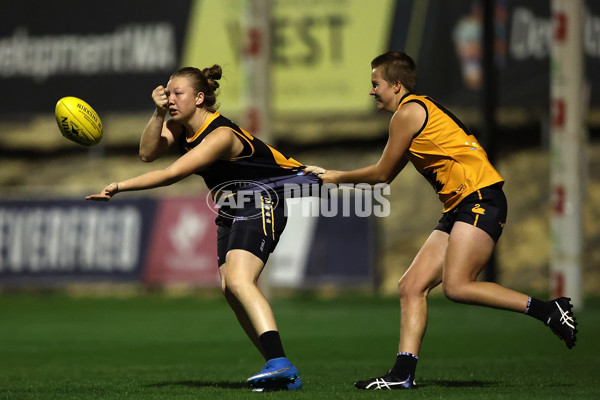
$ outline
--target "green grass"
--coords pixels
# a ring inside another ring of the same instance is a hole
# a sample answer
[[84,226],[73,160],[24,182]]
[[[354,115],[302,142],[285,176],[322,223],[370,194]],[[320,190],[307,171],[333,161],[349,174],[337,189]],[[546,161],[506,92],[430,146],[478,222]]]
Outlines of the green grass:
[[248,398],[335,399],[413,398],[422,399],[600,399],[600,301],[588,301],[586,309],[577,313],[580,330],[577,347],[570,351],[541,323],[525,316],[494,310],[454,304],[442,298],[432,298],[430,310],[430,322],[417,371],[418,390],[409,392],[366,392],[355,390],[352,382],[383,373],[392,366],[397,345],[399,307],[395,299],[348,296],[325,300],[304,296],[274,300],[273,305],[288,356],[300,370],[305,387],[298,392],[251,393],[245,384],[245,378],[261,369],[263,361],[239,327],[223,299],[179,298],[151,295],[123,299],[111,298],[71,298],[64,295],[0,294],[0,399],[244,399]]

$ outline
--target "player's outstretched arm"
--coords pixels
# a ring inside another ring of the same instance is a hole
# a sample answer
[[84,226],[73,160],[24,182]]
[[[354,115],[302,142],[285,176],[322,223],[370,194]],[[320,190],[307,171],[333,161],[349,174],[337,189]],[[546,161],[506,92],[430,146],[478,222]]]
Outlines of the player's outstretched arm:
[[373,185],[381,183],[390,183],[406,165],[408,161],[405,154],[409,147],[414,136],[422,127],[426,117],[425,109],[417,103],[408,103],[395,113],[390,122],[388,141],[380,159],[377,163],[366,167],[350,171],[326,170],[320,167],[309,166],[303,171],[317,174],[323,183],[352,183],[357,184],[364,183]]
[[171,185],[194,173],[202,170],[220,159],[229,159],[234,155],[239,154],[241,144],[231,131],[227,129],[218,129],[209,135],[197,146],[182,156],[167,168],[159,170],[155,170],[121,182],[112,183],[101,192],[93,195],[87,196],[85,200],[102,201],[109,201],[116,193],[127,191],[136,191]]

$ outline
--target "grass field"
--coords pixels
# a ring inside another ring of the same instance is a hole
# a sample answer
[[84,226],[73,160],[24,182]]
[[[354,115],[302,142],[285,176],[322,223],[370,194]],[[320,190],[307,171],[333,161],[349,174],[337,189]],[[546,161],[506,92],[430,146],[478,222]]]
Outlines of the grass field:
[[276,299],[273,304],[288,356],[300,370],[305,387],[297,392],[251,393],[245,384],[245,378],[261,369],[263,361],[239,327],[223,299],[194,297],[172,298],[159,295],[146,295],[129,298],[73,298],[59,294],[0,295],[0,399],[245,399],[249,398],[334,399],[412,398],[423,399],[600,399],[600,300],[589,300],[585,309],[577,314],[580,330],[577,346],[571,351],[541,323],[525,316],[499,311],[454,304],[442,298],[432,298],[430,310],[430,322],[417,372],[418,390],[407,392],[365,392],[356,390],[351,383],[384,372],[393,364],[397,343],[399,310],[396,299],[345,295],[339,298],[323,300],[310,296]]

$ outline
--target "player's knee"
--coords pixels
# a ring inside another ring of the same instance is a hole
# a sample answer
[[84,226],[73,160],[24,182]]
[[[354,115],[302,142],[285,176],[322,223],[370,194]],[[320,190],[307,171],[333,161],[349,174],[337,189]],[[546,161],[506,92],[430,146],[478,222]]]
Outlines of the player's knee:
[[223,295],[227,296],[228,294],[228,290],[226,281],[224,277],[222,277],[221,280],[221,291]]
[[225,296],[233,295],[233,296],[237,297],[246,290],[254,284],[242,276],[231,275],[223,277],[221,284],[221,289]]
[[401,278],[398,282],[397,288],[398,290],[398,294],[400,298],[407,296],[407,295],[410,291],[410,286],[409,286],[404,278]]
[[417,282],[415,282],[411,279],[407,278],[403,276],[398,283],[398,294],[400,299],[405,298],[425,296],[428,291],[424,288]]
[[460,303],[468,303],[468,294],[467,285],[456,282],[451,281],[449,282],[443,282],[442,285],[443,293],[449,300]]

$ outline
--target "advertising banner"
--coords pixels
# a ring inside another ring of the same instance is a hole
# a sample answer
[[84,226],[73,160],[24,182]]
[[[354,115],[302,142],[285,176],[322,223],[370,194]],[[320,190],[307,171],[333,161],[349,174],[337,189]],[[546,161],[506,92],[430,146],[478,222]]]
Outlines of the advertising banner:
[[[165,85],[171,73],[181,66],[208,67],[216,63],[223,67],[220,95],[224,114],[239,113],[241,84],[240,57],[241,35],[240,31],[241,0],[206,1],[178,0],[167,5],[161,0],[127,1],[106,0],[101,3],[76,3],[65,0],[46,2],[24,0],[14,4],[2,3],[0,10],[6,23],[0,26],[0,84],[17,97],[23,92],[23,99],[13,98],[18,104],[28,104],[21,112],[52,112],[58,99],[65,96],[84,98],[99,113],[151,110],[150,92],[160,84]],[[378,0],[376,8],[369,2],[358,0],[286,1],[274,0],[271,26],[272,34],[273,106],[280,112],[350,112],[371,110],[368,94],[369,89],[370,59],[386,49],[394,0]],[[31,9],[45,18],[31,19]]]
[[[336,199],[338,206],[333,209],[327,205],[332,215],[327,215],[327,210],[321,208],[321,199],[315,197],[287,200],[288,221],[276,249],[268,260],[266,268],[270,284],[274,287],[312,287],[326,284],[349,285],[369,284],[375,281],[376,249],[376,217],[372,215],[361,217],[356,212],[355,195],[345,200]],[[157,210],[154,227],[150,240],[143,275],[144,282],[152,284],[180,284],[192,286],[219,286],[220,282],[217,265],[215,211],[212,203],[207,205],[207,198],[202,196],[163,199]]]
[[[208,67],[215,63],[223,66],[220,95],[224,115],[236,115],[240,110],[241,76],[241,0],[206,1],[180,0],[165,5],[158,0],[120,2],[109,0],[98,3],[77,3],[65,0],[49,2],[24,0],[0,5],[4,21],[0,28],[0,82],[19,109],[2,107],[0,113],[52,112],[57,100],[65,95],[85,98],[99,113],[147,111],[153,108],[149,93],[160,84],[165,84],[173,71],[182,66]],[[291,116],[375,113],[375,108],[368,94],[370,87],[370,60],[386,50],[405,50],[417,61],[419,72],[419,92],[430,95],[448,106],[478,107],[482,82],[482,0],[379,0],[375,2],[356,0],[272,0],[271,33],[272,109],[279,115]],[[500,107],[548,108],[551,22],[549,1],[495,0],[495,47]],[[589,99],[592,107],[600,107],[600,1],[586,0],[583,25],[585,62]],[[33,19],[31,9],[44,17]]]
[[[81,200],[0,201],[0,286],[13,286],[57,287],[73,282],[132,282],[158,286],[183,285],[194,287],[218,287],[220,283],[217,264],[215,213],[217,209],[205,195],[181,198],[116,200],[106,203],[88,202]],[[281,287],[307,287],[325,284],[353,285],[374,283],[376,239],[376,218],[365,204],[357,205],[354,197],[335,200],[335,206],[316,198],[288,199],[288,225],[276,250],[267,262],[271,285]],[[368,215],[359,215],[356,211],[362,207]]]
[[117,200],[110,203],[94,203],[81,200],[47,200],[43,201],[0,201],[0,285],[14,283],[27,280],[50,285],[67,280],[140,280],[148,234],[152,227],[155,204],[154,200]]
[[[426,18],[417,44],[412,46],[401,19],[397,18],[391,32],[391,48],[400,49],[411,47],[416,49],[413,55],[419,67],[418,91],[432,96],[448,106],[477,106],[480,100],[483,81],[483,0],[445,0],[427,2]],[[498,83],[499,107],[534,108],[549,109],[550,63],[550,50],[552,34],[552,20],[550,10],[550,1],[506,0],[494,0],[494,49]],[[600,107],[600,1],[584,1],[585,6],[583,23],[586,87],[582,94],[593,108]],[[418,2],[414,1],[412,9],[416,9]]]
[[143,276],[145,282],[153,284],[186,284],[194,286],[219,286],[219,280],[217,258],[217,228],[214,221],[216,216],[212,208],[207,205],[205,196],[182,198],[168,198],[161,201],[156,213],[154,229],[151,236]]
[[[395,1],[379,0],[375,3],[358,0],[319,0],[297,1],[273,0],[271,34],[272,104],[274,111],[284,113],[310,113],[325,114],[333,112],[340,113],[367,112],[373,108],[368,95],[370,88],[370,61],[387,48]],[[208,67],[214,63],[222,64],[226,79],[223,83],[221,97],[225,112],[237,112],[240,107],[241,76],[240,65],[241,43],[240,32],[241,0],[196,1],[190,20],[191,33],[188,37],[184,51],[183,64]]]
[[167,81],[169,76],[179,66],[183,41],[186,30],[191,0],[181,0],[170,2],[167,7],[163,1],[126,1],[104,0],[100,2],[77,2],[64,0],[50,1],[23,0],[16,2],[1,2],[0,13],[6,23],[0,24],[0,83],[16,96],[12,100],[21,105],[9,111],[5,106],[1,112],[20,113],[43,112],[53,113],[56,102],[62,97],[73,96],[85,99],[100,114],[109,111],[131,111],[152,109],[150,94],[155,87]]

